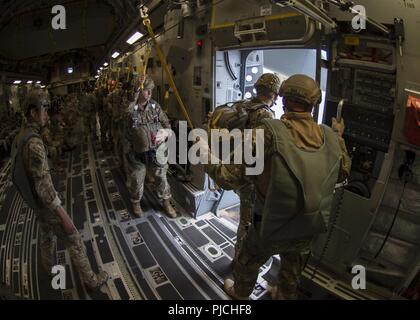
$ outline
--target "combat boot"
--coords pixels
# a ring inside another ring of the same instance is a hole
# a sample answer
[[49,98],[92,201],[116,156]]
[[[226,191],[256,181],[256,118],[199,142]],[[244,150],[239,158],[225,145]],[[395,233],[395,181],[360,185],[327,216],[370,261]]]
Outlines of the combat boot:
[[231,279],[225,279],[224,284],[224,289],[225,293],[229,295],[232,299],[237,300],[249,300],[249,297],[244,296],[240,296],[235,292],[234,285],[234,281]]
[[166,215],[170,218],[176,218],[177,214],[175,210],[171,204],[170,201],[170,199],[166,199],[164,200],[163,201],[163,208]]
[[110,277],[106,271],[101,271],[93,277],[89,281],[85,281],[85,284],[88,290],[93,291],[100,289],[102,285],[106,284]]
[[139,218],[143,215],[143,211],[142,209],[139,201],[134,202],[133,200],[132,202],[133,214],[138,218]]

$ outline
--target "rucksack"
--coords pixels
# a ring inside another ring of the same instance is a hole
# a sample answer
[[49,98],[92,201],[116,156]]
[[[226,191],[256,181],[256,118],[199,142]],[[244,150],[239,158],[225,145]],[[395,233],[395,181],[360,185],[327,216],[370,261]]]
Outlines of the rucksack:
[[235,129],[243,129],[247,128],[249,121],[249,113],[256,110],[268,107],[262,103],[257,103],[253,104],[248,100],[242,100],[235,102],[230,102],[216,107],[209,121],[209,126],[211,130],[215,128],[232,130]]

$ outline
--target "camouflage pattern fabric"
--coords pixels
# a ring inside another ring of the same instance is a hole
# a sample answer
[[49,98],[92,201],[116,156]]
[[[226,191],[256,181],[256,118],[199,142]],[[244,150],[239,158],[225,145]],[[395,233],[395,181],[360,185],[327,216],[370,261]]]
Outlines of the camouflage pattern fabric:
[[112,105],[112,126],[111,131],[112,139],[114,146],[114,154],[118,156],[122,155],[122,138],[124,127],[124,123],[126,111],[128,109],[129,103],[126,92],[121,89],[117,89],[111,98],[110,102]]
[[[240,296],[248,296],[253,290],[259,269],[272,254],[279,254],[282,258],[282,268],[278,280],[278,298],[292,299],[296,298],[296,293],[302,261],[302,255],[307,251],[310,241],[303,239],[294,239],[290,241],[278,243],[273,243],[268,247],[262,247],[258,238],[255,234],[256,225],[254,221],[244,240],[234,267],[235,292]],[[255,195],[263,203],[271,180],[270,159],[274,153],[272,142],[274,138],[269,130],[264,130],[264,153],[265,165],[264,172],[257,176],[245,176],[246,164],[230,164],[208,165],[207,172],[218,185],[228,190],[237,190],[251,183],[255,189]],[[296,146],[306,150],[312,150],[321,146],[323,142],[322,131],[309,113],[287,113],[281,119],[289,130],[290,137]],[[339,142],[342,153],[340,174],[339,181],[344,180],[349,174],[351,166],[351,160],[347,152],[343,137],[338,137]],[[255,151],[256,137],[256,130],[253,130],[253,148]],[[264,126],[260,126],[255,129],[264,129]]]
[[[38,138],[31,138],[23,148],[23,155],[26,171],[33,183],[33,189],[41,202],[44,206],[53,210],[58,206],[62,204],[53,185],[50,173],[50,170],[48,162],[46,149],[42,140]],[[35,133],[40,134],[42,129],[35,123],[30,123],[26,126]]]
[[[246,164],[230,164],[208,165],[206,170],[218,185],[228,190],[235,190],[239,189],[248,183],[253,183],[255,186],[256,195],[264,198],[267,187],[270,181],[271,174],[266,166],[264,172],[258,176],[246,176],[245,172]],[[313,119],[310,113],[293,113],[292,112],[284,115],[281,119],[285,124],[294,143],[298,147],[307,150],[312,150],[321,146],[323,141],[323,135],[321,130]],[[341,137],[337,137],[342,151],[341,167],[339,180],[342,181],[349,175],[351,167],[351,160],[348,154],[344,139]],[[273,147],[273,137],[269,130],[264,130],[264,159],[270,159],[274,152]],[[256,130],[253,130],[253,148],[255,151],[256,137]],[[263,125],[254,129],[264,129]]]
[[234,260],[236,260],[242,247],[242,244],[250,225],[252,221],[252,211],[253,205],[255,201],[255,195],[254,186],[251,184],[247,184],[239,190],[237,192],[240,198],[240,218],[237,233],[237,240],[235,244],[235,251]]
[[[62,225],[62,221],[55,211],[61,203],[52,181],[49,168],[45,146],[41,139],[35,137],[30,139],[24,147],[23,154],[26,172],[20,174],[28,174],[33,184],[33,191],[39,199],[45,209],[35,212],[39,220],[41,233],[40,242],[42,263],[49,273],[51,271],[50,267],[53,262],[53,237],[54,235],[61,239],[64,243],[69,252],[71,258],[86,284],[95,286],[97,279],[91,268],[90,264],[83,247],[80,234],[76,231],[71,235],[66,234]],[[26,126],[35,133],[40,135],[41,129],[36,123],[30,123]]]
[[40,238],[41,262],[46,272],[51,273],[51,269],[55,264],[55,256],[54,258],[56,244],[55,239],[56,237],[61,240],[68,251],[71,259],[81,276],[83,282],[93,288],[97,282],[97,275],[93,272],[84,247],[81,236],[77,231],[71,235],[66,234],[62,226],[60,218],[55,213],[45,209],[44,211],[36,213],[39,219],[40,233]]
[[139,202],[143,196],[144,186],[144,182],[148,168],[155,178],[157,196],[163,200],[171,198],[170,186],[167,180],[167,174],[168,166],[165,162],[165,144],[161,144],[142,154],[136,153],[133,146],[137,137],[136,133],[137,125],[146,126],[149,136],[156,135],[158,128],[170,128],[170,124],[168,118],[161,108],[159,104],[152,100],[147,103],[144,107],[140,107],[136,112],[134,109],[134,104],[132,103],[126,112],[124,131],[124,159],[127,172],[127,186],[133,202]]
[[85,128],[89,134],[92,134],[95,138],[96,134],[96,98],[93,93],[87,93],[83,96],[81,106],[85,122]]
[[[252,208],[255,201],[255,190],[253,185],[254,184],[250,183],[235,192],[240,196],[240,217],[238,229],[237,234],[237,241],[235,245],[235,255],[234,261],[238,256],[239,252],[241,249],[242,243],[252,219]],[[274,112],[268,107],[264,107],[248,112],[248,124],[247,128],[250,129],[255,128],[260,125],[262,120],[266,119],[270,119],[274,118]],[[253,106],[261,105],[263,103],[257,98],[253,98],[250,100],[245,100],[244,105],[245,108],[251,110]]]
[[125,165],[127,169],[127,187],[131,197],[132,202],[140,202],[144,192],[144,183],[147,171],[149,171],[154,178],[155,189],[154,189],[159,199],[164,200],[171,198],[170,186],[167,179],[168,165],[161,165],[158,160],[147,161],[148,164],[143,163],[143,159],[138,158],[133,154],[129,155]]
[[240,296],[249,296],[253,291],[258,275],[259,268],[273,255],[279,254],[281,258],[281,265],[279,273],[277,277],[278,282],[271,285],[277,285],[277,290],[275,298],[283,300],[290,299],[297,299],[299,282],[306,258],[310,251],[311,239],[298,239],[291,241],[287,241],[280,243],[274,243],[269,247],[261,245],[257,235],[257,231],[252,227],[247,234],[243,242],[243,248],[240,252],[237,261],[234,266],[233,275],[235,282],[235,292]]
[[58,160],[58,158],[61,152],[61,144],[59,140],[53,138],[53,136],[49,127],[51,126],[50,121],[48,125],[48,126],[44,128],[43,129],[41,133],[42,139],[46,146],[47,146],[48,154],[51,160],[52,166],[54,168],[56,167]]
[[74,95],[69,95],[66,100],[62,113],[63,121],[65,125],[64,130],[64,140],[66,147],[71,149],[80,144],[81,144],[84,138],[84,121],[79,109],[79,103],[77,97]]
[[107,137],[110,136],[109,129],[109,115],[107,111],[107,89],[105,88],[101,88],[96,91],[97,97],[97,106],[99,122],[101,135],[101,139],[102,141],[106,141]]
[[270,73],[266,73],[262,75],[261,75],[254,85],[256,88],[260,86],[266,87],[267,88],[271,91],[275,93],[278,93],[281,86],[281,81],[277,74]]
[[123,94],[122,90],[119,88],[113,91],[110,96],[109,99],[108,103],[110,104],[111,116],[112,119],[111,124],[111,131],[113,140],[115,141],[118,129],[118,124],[121,119],[125,115],[120,113],[122,102],[123,104]]

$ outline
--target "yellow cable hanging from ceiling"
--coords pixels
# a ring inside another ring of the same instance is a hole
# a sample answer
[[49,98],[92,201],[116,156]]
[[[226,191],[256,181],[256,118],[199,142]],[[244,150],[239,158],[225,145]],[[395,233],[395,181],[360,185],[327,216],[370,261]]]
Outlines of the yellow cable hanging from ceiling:
[[140,7],[140,12],[143,23],[147,29],[151,39],[153,43],[158,57],[161,63],[167,77],[170,85],[173,90],[181,110],[181,111],[186,119],[190,128],[193,129],[194,127],[192,122],[187,111],[184,103],[182,99],[175,83],[171,72],[167,64],[164,56],[158,43],[157,42],[156,37],[152,28],[150,19],[147,13],[148,9],[144,6]]
[[[143,57],[143,64],[142,69],[139,75],[146,76],[147,71],[148,61],[150,57],[151,53],[151,46],[149,42],[146,46],[146,49],[145,54]],[[141,84],[141,88],[143,91],[144,87],[144,83]]]

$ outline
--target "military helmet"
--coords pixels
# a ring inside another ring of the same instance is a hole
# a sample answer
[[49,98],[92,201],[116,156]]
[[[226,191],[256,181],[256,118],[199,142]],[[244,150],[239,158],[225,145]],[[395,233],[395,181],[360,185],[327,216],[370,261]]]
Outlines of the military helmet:
[[27,96],[24,105],[24,110],[26,115],[28,113],[30,109],[35,107],[38,108],[44,106],[46,107],[50,105],[50,102],[49,97],[47,93],[43,91],[38,89],[39,90],[33,90],[29,92]]
[[277,94],[279,91],[281,85],[281,81],[279,77],[276,74],[272,73],[266,73],[262,75],[261,75],[254,85],[256,88],[260,86],[266,87],[267,88],[271,91]]
[[144,91],[145,90],[152,90],[156,87],[155,86],[153,79],[148,76],[147,75],[144,83],[143,86]]
[[306,103],[312,106],[320,103],[322,98],[322,94],[319,86],[316,81],[309,77],[305,75],[301,74],[297,74],[290,77],[285,81],[282,84],[280,88],[279,95],[282,97],[290,97]]

